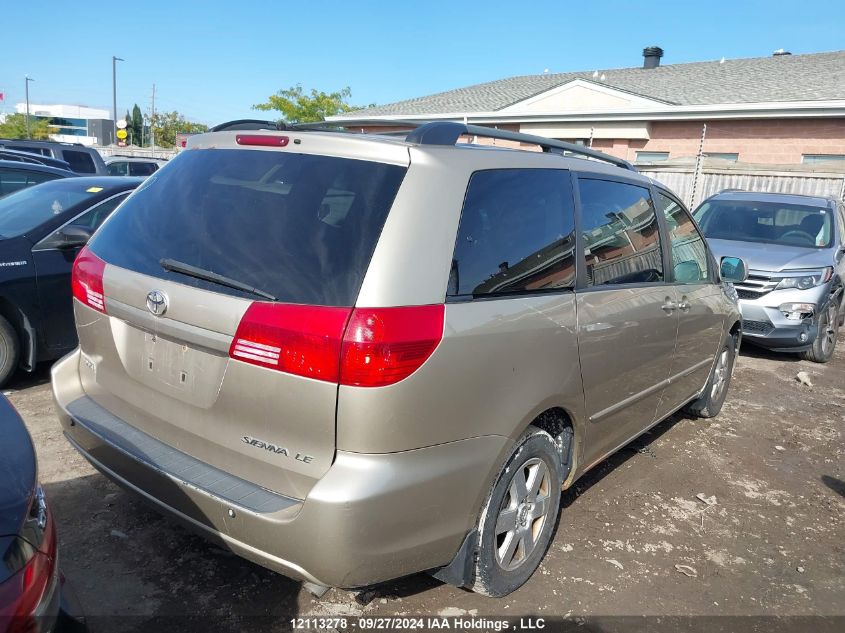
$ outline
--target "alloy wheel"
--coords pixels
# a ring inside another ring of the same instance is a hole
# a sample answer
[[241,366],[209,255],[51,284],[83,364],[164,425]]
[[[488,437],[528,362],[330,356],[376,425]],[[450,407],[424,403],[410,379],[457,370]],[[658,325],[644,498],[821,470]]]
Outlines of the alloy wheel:
[[496,520],[495,535],[495,560],[501,568],[507,571],[515,570],[525,562],[534,550],[548,520],[551,490],[551,479],[548,467],[544,461],[536,457],[527,460],[519,467],[515,468]]

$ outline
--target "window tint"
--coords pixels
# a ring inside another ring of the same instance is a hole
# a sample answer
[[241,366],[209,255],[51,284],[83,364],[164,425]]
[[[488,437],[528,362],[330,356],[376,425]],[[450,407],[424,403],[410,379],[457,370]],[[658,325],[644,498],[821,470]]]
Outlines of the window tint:
[[579,179],[579,186],[582,211],[585,248],[584,254],[589,285],[658,282],[663,280],[662,258],[657,220],[647,188],[618,182],[588,179]]
[[696,283],[709,280],[708,259],[705,244],[688,212],[675,200],[658,191],[656,195],[656,205],[664,214],[670,239],[674,280],[679,283]]
[[[61,214],[71,211],[73,207],[83,204],[86,200],[96,197],[98,193],[88,183],[78,184],[78,178],[62,178],[34,187],[25,188],[0,199],[0,237],[16,237],[54,219]],[[3,176],[0,171],[0,182]]]
[[47,157],[52,157],[52,151],[48,148],[43,148],[26,146],[9,145],[5,146],[9,149],[31,153],[41,155]]
[[112,162],[107,165],[107,169],[110,176],[128,176],[129,174],[128,164],[124,162]]
[[574,221],[570,175],[568,171],[540,169],[504,169],[476,172],[470,180],[458,232],[448,291],[449,295],[487,295],[497,293],[520,293],[570,287],[574,284],[575,270],[574,255]]
[[277,151],[245,150],[195,150],[180,154],[167,168],[151,175],[96,233],[90,244],[94,253],[109,263],[141,273],[216,292],[254,299],[253,295],[161,268],[160,260],[166,258],[217,273],[270,293],[280,301],[317,305],[353,306],[382,227],[406,171],[403,167],[368,161]]
[[153,174],[157,170],[157,166],[153,163],[135,163],[133,162],[128,164],[129,170],[129,175],[134,176],[148,176]]
[[59,176],[51,173],[28,171],[25,169],[16,169],[0,168],[0,196],[4,196],[33,185],[59,178]]
[[96,173],[96,167],[92,158],[88,153],[79,151],[64,149],[62,159],[68,162],[72,170],[77,173]]

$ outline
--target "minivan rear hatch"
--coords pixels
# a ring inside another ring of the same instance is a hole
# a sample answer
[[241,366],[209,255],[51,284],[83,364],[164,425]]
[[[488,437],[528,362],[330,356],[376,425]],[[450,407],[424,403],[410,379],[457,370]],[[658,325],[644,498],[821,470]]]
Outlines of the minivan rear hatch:
[[[295,143],[262,140],[288,137],[218,133],[203,148],[187,150],[148,179],[101,228],[77,261],[74,280],[83,390],[96,405],[151,437],[218,469],[272,491],[301,499],[332,464],[335,448],[335,421],[340,341],[389,210],[407,169],[407,149],[390,144],[385,163],[373,159],[372,142],[303,134]],[[97,290],[96,275],[102,274],[102,288]]]

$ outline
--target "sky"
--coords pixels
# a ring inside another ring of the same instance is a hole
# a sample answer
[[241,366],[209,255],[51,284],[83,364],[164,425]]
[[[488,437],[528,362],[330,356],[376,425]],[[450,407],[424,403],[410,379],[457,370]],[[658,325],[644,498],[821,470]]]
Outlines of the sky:
[[30,85],[30,103],[62,103],[112,109],[112,55],[122,57],[117,73],[118,113],[122,114],[136,103],[148,112],[152,86],[156,84],[156,110],[177,110],[189,119],[211,125],[231,119],[274,116],[250,109],[274,92],[297,84],[329,92],[350,86],[353,105],[382,104],[515,75],[598,70],[642,65],[642,48],[656,44],[665,50],[662,64],[766,56],[781,47],[795,54],[845,49],[845,3],[841,0],[784,1],[780,0],[639,1],[595,0],[588,2],[523,0],[519,2],[476,1],[312,2],[147,0],[121,3],[80,0],[72,6],[59,0],[42,0],[35,9],[29,2],[3,2],[2,21],[16,28],[4,28],[0,58],[0,90],[6,97],[0,111],[13,111],[15,103],[24,101],[25,74],[35,79]]

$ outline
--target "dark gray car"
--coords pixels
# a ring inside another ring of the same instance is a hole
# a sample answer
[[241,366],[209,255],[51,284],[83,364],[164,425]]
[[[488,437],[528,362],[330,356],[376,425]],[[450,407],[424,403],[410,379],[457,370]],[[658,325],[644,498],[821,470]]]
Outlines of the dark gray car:
[[845,319],[845,302],[843,298],[843,281],[845,277],[845,206],[835,198],[771,193],[729,191],[717,194],[704,201],[694,214],[715,253],[736,255],[743,258],[749,266],[749,278],[736,286],[742,311],[744,340],[777,351],[802,353],[807,360],[823,363],[832,358],[840,327]]

